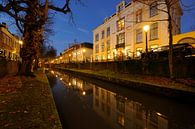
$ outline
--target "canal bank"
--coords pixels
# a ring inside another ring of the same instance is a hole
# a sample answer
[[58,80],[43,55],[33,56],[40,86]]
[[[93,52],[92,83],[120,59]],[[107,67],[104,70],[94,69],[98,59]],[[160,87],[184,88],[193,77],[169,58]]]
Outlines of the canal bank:
[[0,79],[0,128],[3,129],[38,129],[62,129],[58,114],[55,105],[53,98],[47,78],[43,72],[42,71],[38,71],[35,73],[37,77],[31,78],[33,77],[15,76],[7,76],[3,78]]
[[108,82],[131,88],[137,89],[142,91],[156,94],[161,95],[168,97],[180,99],[186,101],[195,101],[195,86],[193,86],[193,81],[188,85],[177,81],[173,81],[170,79],[162,77],[146,76],[135,75],[125,74],[116,73],[111,71],[98,71],[86,70],[76,69],[72,69],[56,68],[73,74],[82,76]]

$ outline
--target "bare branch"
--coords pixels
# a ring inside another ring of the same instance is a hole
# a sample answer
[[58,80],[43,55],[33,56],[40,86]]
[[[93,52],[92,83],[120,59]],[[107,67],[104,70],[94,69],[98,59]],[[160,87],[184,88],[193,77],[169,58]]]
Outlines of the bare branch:
[[49,5],[48,8],[52,10],[66,14],[71,12],[71,10],[69,6],[70,2],[70,0],[66,0],[66,1],[63,7],[62,8],[54,6],[55,5]]

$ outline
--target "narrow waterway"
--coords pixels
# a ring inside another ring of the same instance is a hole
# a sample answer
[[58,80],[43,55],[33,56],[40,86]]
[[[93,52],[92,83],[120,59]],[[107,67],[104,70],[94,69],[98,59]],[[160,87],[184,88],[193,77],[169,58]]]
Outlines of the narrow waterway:
[[123,87],[116,85],[103,82],[98,80],[94,80],[65,73],[61,71],[48,71],[47,75],[51,86],[54,98],[58,111],[60,118],[62,124],[64,129],[195,129],[195,105],[191,103],[187,102],[170,99],[160,96],[150,94]]

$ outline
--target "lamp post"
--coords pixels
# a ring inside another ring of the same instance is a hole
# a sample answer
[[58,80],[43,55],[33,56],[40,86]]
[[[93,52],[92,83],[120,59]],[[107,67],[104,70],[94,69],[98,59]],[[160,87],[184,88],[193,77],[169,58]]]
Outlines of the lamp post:
[[143,28],[144,31],[146,36],[146,47],[145,52],[146,50],[146,56],[148,56],[148,42],[147,33],[150,28],[149,25],[145,25]]
[[149,25],[145,25],[143,28],[144,31],[146,36],[146,52],[143,62],[143,68],[142,68],[144,73],[147,74],[149,73],[149,69],[148,68],[149,63],[148,60],[149,62],[148,57],[148,44],[147,33],[149,29]]

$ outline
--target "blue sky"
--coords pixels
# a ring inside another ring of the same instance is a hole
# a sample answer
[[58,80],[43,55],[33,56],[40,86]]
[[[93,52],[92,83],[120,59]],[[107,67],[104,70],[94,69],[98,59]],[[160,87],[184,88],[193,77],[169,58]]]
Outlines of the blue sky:
[[[58,54],[68,47],[68,44],[74,42],[75,38],[78,42],[92,42],[93,40],[92,30],[102,23],[105,17],[112,15],[115,11],[115,9],[116,5],[122,0],[83,0],[81,1],[85,4],[83,5],[79,4],[75,2],[75,0],[71,3],[71,5],[72,11],[75,24],[70,23],[70,16],[68,15],[59,14],[55,14],[53,28],[55,33],[54,34],[50,36],[51,44],[52,45],[57,49],[58,53]],[[194,25],[195,27],[195,11],[187,12],[184,11],[184,14],[182,18],[181,25],[181,29],[182,33],[190,31],[192,26]],[[0,15],[0,20],[6,22],[7,22],[11,20],[1,14]],[[194,0],[182,0],[186,5],[190,5],[193,3],[195,3]],[[11,31],[16,33],[14,24],[11,22],[9,22],[8,26],[9,25],[11,29]],[[62,1],[56,0],[55,4],[60,5],[62,5]]]

